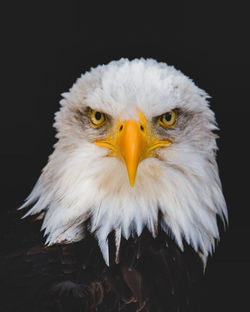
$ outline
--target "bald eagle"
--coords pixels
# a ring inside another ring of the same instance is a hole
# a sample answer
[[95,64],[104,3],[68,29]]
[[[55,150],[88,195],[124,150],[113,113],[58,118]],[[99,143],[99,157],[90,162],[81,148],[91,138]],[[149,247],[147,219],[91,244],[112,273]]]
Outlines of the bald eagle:
[[[45,245],[28,250],[26,254],[37,275],[42,269],[48,277],[38,293],[41,299],[36,311],[141,311],[199,311],[199,286],[206,264],[208,256],[212,254],[219,237],[217,217],[226,224],[228,219],[226,206],[221,187],[216,160],[216,120],[208,102],[209,96],[182,73],[171,66],[151,59],[122,59],[95,68],[82,75],[68,92],[63,94],[60,110],[55,114],[55,123],[57,142],[49,160],[35,186],[22,208],[31,207],[24,217],[35,215],[41,220],[45,238]],[[43,265],[34,269],[34,265],[40,261],[43,256]],[[58,265],[52,270],[51,263]]]

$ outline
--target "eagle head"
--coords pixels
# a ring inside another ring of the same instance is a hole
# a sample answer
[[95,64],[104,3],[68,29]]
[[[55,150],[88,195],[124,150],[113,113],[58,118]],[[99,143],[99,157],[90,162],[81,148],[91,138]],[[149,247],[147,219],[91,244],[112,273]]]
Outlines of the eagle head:
[[[55,149],[30,195],[22,208],[32,204],[33,206],[26,215],[36,214],[45,211],[42,228],[47,238],[46,244],[67,243],[82,240],[87,230],[95,233],[105,261],[109,264],[108,242],[107,237],[111,231],[115,231],[118,250],[121,236],[127,239],[135,234],[139,236],[145,227],[156,237],[158,225],[173,238],[182,250],[184,241],[205,259],[213,252],[215,241],[219,239],[219,235],[216,217],[219,216],[222,220],[227,221],[227,210],[222,191],[215,158],[217,146],[214,131],[217,129],[214,114],[209,107],[207,94],[196,86],[189,78],[173,67],[150,59],[136,59],[132,61],[122,59],[95,68],[81,76],[67,93],[63,93],[60,110],[56,113],[54,126],[57,131]],[[85,225],[85,220],[90,220],[90,227]],[[160,224],[158,218],[160,212],[161,216]]]

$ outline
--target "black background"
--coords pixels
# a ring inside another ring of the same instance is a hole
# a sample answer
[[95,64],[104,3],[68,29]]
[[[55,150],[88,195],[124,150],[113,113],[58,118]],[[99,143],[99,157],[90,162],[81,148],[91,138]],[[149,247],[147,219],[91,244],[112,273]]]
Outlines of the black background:
[[20,2],[10,2],[7,10],[2,12],[5,18],[1,49],[4,54],[1,75],[2,80],[1,103],[1,191],[1,227],[2,233],[11,226],[11,212],[21,205],[33,186],[53,149],[55,131],[52,127],[54,114],[59,108],[60,94],[68,90],[79,75],[97,65],[121,58],[150,57],[174,66],[193,79],[198,86],[206,90],[211,96],[211,107],[215,111],[220,130],[218,160],[223,188],[228,206],[230,224],[226,233],[222,233],[221,240],[214,257],[209,261],[206,273],[206,294],[210,307],[213,311],[246,310],[248,305],[250,269],[249,240],[250,236],[248,195],[249,181],[248,162],[249,128],[249,78],[250,62],[248,10],[239,3],[211,6],[209,1],[201,2],[199,6],[177,2],[175,6],[156,2],[144,3],[137,7],[124,1],[118,1],[114,4],[102,4],[96,2],[91,6],[82,1]]

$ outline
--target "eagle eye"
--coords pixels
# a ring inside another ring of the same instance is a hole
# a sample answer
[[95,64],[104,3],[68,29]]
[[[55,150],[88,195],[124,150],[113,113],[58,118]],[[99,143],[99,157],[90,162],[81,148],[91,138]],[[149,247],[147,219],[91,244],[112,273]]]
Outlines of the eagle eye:
[[176,123],[177,115],[175,111],[173,110],[168,112],[167,112],[163,114],[160,116],[159,116],[158,120],[158,124],[165,127],[169,128],[173,128],[174,127]]
[[106,115],[103,113],[98,111],[92,110],[91,109],[90,116],[90,122],[92,126],[96,128],[100,127],[105,124],[107,119],[106,120]]

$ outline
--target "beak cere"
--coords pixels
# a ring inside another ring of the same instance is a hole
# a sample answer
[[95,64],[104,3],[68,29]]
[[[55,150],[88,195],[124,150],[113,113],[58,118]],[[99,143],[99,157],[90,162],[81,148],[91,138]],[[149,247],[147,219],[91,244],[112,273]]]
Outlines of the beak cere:
[[134,120],[133,119],[122,121],[118,120],[114,133],[113,131],[110,136],[104,139],[96,140],[95,144],[99,146],[105,147],[111,150],[107,156],[114,156],[119,158],[124,161],[126,165],[129,181],[132,188],[135,182],[137,170],[140,161],[150,156],[157,157],[157,153],[152,153],[152,151],[159,147],[165,147],[171,144],[171,140],[161,140],[156,137],[150,130],[148,123],[144,115],[140,112],[138,112],[139,118],[140,116],[140,121]]

